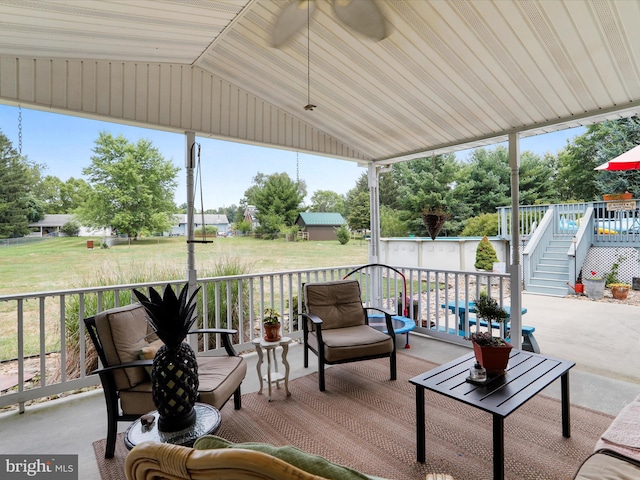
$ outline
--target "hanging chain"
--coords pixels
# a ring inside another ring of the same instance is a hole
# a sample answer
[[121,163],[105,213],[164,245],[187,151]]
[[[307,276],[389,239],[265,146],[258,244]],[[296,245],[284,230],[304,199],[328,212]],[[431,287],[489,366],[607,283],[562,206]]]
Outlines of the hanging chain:
[[22,155],[22,113],[21,106],[19,106],[18,121],[18,150],[20,155]]
[[307,0],[307,95],[308,104],[304,106],[304,110],[311,111],[317,106],[311,104],[310,79],[310,61],[311,63],[310,54],[310,23],[311,15],[310,8],[311,2]]

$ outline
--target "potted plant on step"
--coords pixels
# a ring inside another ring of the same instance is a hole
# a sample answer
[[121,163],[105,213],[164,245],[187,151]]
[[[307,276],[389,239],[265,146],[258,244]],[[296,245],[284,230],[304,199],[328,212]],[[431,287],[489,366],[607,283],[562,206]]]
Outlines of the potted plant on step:
[[264,335],[264,340],[268,342],[273,342],[277,341],[281,339],[280,330],[280,314],[274,309],[270,308],[266,308],[264,311],[263,321]]
[[484,290],[474,302],[474,309],[479,321],[486,321],[488,331],[484,332],[473,332],[468,339],[473,343],[474,352],[477,362],[486,370],[488,375],[494,375],[504,373],[507,367],[510,353],[512,346],[504,338],[493,336],[492,331],[497,324],[498,327],[505,322],[509,316],[505,309],[501,307],[496,300],[490,297]]

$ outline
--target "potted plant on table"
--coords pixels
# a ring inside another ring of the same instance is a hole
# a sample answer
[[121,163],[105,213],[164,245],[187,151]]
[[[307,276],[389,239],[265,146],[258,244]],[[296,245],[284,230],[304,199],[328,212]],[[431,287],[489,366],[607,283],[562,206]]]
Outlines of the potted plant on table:
[[271,308],[266,308],[264,311],[263,320],[264,336],[264,340],[268,342],[274,342],[280,340],[281,336],[279,332],[280,328],[280,315],[275,309]]
[[477,362],[486,370],[488,375],[493,375],[502,373],[506,370],[512,346],[504,338],[493,336],[492,331],[496,323],[499,325],[505,323],[509,316],[505,309],[501,307],[496,300],[490,297],[484,290],[474,302],[474,309],[479,320],[484,320],[487,324],[488,331],[484,332],[474,332],[468,338],[473,344],[474,352]]

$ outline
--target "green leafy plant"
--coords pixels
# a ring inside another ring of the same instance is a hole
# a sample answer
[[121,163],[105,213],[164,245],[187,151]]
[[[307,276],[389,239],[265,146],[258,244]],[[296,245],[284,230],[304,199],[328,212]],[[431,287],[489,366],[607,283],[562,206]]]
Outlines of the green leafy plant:
[[605,284],[608,288],[616,284],[621,284],[619,277],[618,278],[620,264],[625,260],[625,257],[619,256],[613,264],[609,273],[607,274]]
[[263,313],[263,324],[268,325],[276,325],[279,323],[280,315],[275,309],[270,308],[266,308]]
[[499,346],[508,343],[501,337],[496,337],[492,335],[492,324],[497,323],[505,323],[509,316],[505,309],[501,307],[496,300],[492,298],[483,290],[478,298],[474,300],[474,307],[477,317],[486,321],[489,327],[489,331],[485,332],[473,332],[468,339],[476,343],[481,346]]

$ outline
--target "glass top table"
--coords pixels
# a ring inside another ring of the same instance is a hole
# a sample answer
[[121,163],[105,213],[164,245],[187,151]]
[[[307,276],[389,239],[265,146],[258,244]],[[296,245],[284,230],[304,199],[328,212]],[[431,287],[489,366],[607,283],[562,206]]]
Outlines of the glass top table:
[[200,403],[196,403],[194,407],[196,411],[196,420],[193,425],[185,429],[173,432],[164,432],[157,429],[159,415],[156,409],[148,414],[154,417],[153,422],[149,425],[143,425],[141,418],[133,422],[126,432],[125,439],[125,445],[129,450],[138,444],[147,441],[151,441],[165,443],[170,443],[185,446],[192,446],[196,439],[204,435],[213,434],[219,429],[221,422],[221,416],[219,411],[215,408],[207,404]]

